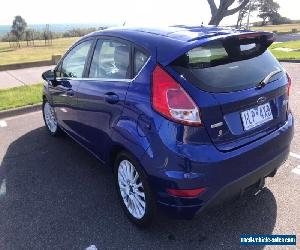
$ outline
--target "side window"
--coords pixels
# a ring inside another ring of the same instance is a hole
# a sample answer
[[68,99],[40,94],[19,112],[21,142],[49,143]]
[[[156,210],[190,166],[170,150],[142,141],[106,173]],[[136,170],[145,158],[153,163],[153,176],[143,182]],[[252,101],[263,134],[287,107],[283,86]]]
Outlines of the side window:
[[62,77],[75,78],[79,78],[83,77],[84,68],[88,55],[89,50],[93,42],[94,41],[90,40],[81,43],[72,49],[66,56],[63,60],[62,64],[59,67],[59,71],[61,71],[57,74]]
[[144,53],[141,51],[137,49],[135,49],[134,58],[134,75],[135,77],[144,65],[148,59],[148,56]]
[[130,70],[130,48],[127,44],[111,40],[98,40],[94,53],[92,61],[90,68],[89,77],[92,78],[120,79],[130,79],[131,75]]

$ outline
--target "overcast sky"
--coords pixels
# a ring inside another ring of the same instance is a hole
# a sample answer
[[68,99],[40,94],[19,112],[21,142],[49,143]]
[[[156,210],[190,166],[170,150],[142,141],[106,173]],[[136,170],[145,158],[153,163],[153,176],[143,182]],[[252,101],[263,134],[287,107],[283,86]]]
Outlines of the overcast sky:
[[[45,1],[31,0],[2,0],[0,6],[0,25],[4,25],[11,24],[14,16],[19,15],[25,18],[28,24],[65,23],[111,23],[121,25],[126,19],[126,25],[161,25],[184,24],[201,24],[202,20],[206,25],[210,17],[210,10],[206,0],[112,0],[75,0],[71,1],[67,0],[49,0]],[[281,7],[280,12],[282,15],[293,19],[300,19],[300,0],[277,0]],[[232,16],[227,18],[221,23],[226,25],[235,23],[236,16]],[[255,20],[254,16],[251,20]]]

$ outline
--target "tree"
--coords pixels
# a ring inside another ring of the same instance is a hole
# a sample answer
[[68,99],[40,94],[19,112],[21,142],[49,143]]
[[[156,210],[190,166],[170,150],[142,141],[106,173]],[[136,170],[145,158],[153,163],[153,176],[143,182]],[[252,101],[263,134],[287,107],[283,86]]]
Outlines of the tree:
[[45,42],[45,46],[48,45],[52,45],[52,33],[50,29],[50,25],[48,24],[46,24],[45,29],[43,33],[43,38]]
[[21,39],[26,29],[27,25],[26,21],[20,16],[15,16],[15,18],[14,18],[11,30],[11,33],[16,37],[17,41],[18,47],[20,47],[20,43],[19,42]]
[[273,0],[260,0],[259,14],[258,15],[261,19],[262,17],[262,22],[261,26],[262,26],[266,25],[268,21],[272,21],[273,18],[278,18],[279,12],[278,14],[278,9],[280,8],[279,4]]
[[291,24],[292,22],[292,20],[286,17],[281,16],[278,12],[276,15],[275,13],[272,17],[271,21],[273,25],[287,24]]
[[[241,28],[244,20],[248,15],[251,15],[251,12],[258,10],[260,2],[260,0],[250,0],[249,2],[244,8],[240,9],[238,16],[237,22],[236,24],[236,28]],[[243,0],[238,0],[239,4],[241,4]]]
[[27,46],[34,45],[34,31],[31,29],[27,29],[25,32],[25,39],[27,43]]
[[207,0],[208,3],[210,7],[211,13],[211,19],[209,23],[211,25],[219,25],[219,24],[224,17],[232,15],[245,8],[245,7],[249,2],[249,0],[242,0],[238,6],[234,8],[229,9],[234,3],[237,0],[220,0],[219,6],[216,5],[215,0]]

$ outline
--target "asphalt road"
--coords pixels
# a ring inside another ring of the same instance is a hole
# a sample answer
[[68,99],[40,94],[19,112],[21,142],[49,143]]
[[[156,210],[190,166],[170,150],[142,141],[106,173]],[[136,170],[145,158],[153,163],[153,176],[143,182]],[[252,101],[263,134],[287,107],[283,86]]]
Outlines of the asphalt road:
[[[274,178],[267,180],[265,188],[260,194],[219,207],[189,221],[173,220],[163,216],[159,215],[154,224],[147,230],[138,229],[128,221],[122,211],[117,199],[117,195],[113,184],[111,172],[99,164],[97,160],[65,135],[61,138],[51,138],[47,133],[43,125],[41,111],[0,121],[0,249],[84,249],[94,244],[99,249],[115,248],[136,249],[189,249],[193,248],[210,249],[239,249],[239,234],[298,234],[298,247],[300,239],[300,194],[299,190],[300,176],[295,170],[300,164],[300,91],[300,64],[285,64],[293,79],[292,95],[290,102],[293,109],[296,121],[295,134],[291,149],[293,153]],[[262,249],[262,247],[253,247],[253,249]],[[268,246],[266,249],[275,249]]]
[[299,40],[300,38],[300,33],[292,33],[290,34],[285,34],[277,35],[276,40],[276,42],[285,42]]

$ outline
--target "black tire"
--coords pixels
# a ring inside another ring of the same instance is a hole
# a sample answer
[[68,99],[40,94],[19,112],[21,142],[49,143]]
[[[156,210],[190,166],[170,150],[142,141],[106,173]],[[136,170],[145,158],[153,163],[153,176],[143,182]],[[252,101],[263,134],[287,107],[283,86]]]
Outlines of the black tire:
[[[137,160],[132,155],[125,151],[122,151],[117,155],[114,166],[114,173],[117,190],[121,205],[126,215],[132,223],[139,227],[146,227],[150,225],[153,220],[154,216],[156,213],[156,206],[154,197],[147,180],[147,178],[142,168]],[[134,167],[139,176],[139,180],[142,184],[143,188],[143,191],[145,195],[144,202],[145,200],[145,212],[143,216],[139,219],[133,216],[128,209],[122,197],[119,183],[118,178],[118,172],[120,163],[124,160],[129,161]]]
[[[57,123],[56,129],[51,131],[51,130],[48,125],[46,121],[45,114],[45,105],[49,104],[51,107],[51,104],[47,101],[49,100],[45,99],[43,101],[42,110],[43,114],[43,118],[45,125],[45,126],[47,130],[50,135],[55,137],[56,136],[60,136],[62,134],[62,130],[60,128],[58,124]],[[55,118],[56,120],[56,116],[54,113]]]

